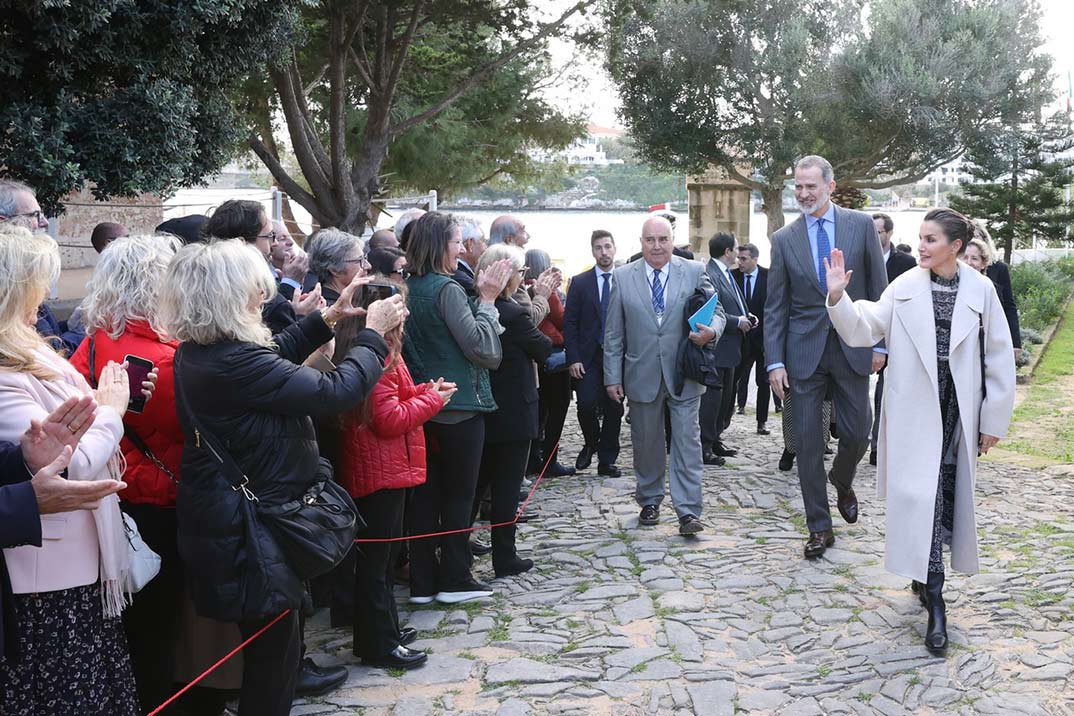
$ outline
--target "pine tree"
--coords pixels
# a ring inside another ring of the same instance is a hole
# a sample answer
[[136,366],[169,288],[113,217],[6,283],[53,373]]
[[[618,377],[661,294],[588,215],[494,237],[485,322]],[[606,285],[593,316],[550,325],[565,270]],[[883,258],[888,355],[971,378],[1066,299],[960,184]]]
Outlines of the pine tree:
[[953,208],[972,217],[986,222],[995,241],[1003,250],[1005,259],[1009,264],[1014,248],[1029,246],[1038,238],[1050,243],[1071,241],[1070,226],[1074,218],[1074,209],[1064,196],[1070,181],[1074,159],[1066,155],[1074,146],[1069,113],[1060,112],[1045,120],[1031,124],[1008,126],[985,133],[967,151],[968,172],[983,183],[965,183],[961,195],[952,197],[950,203]]

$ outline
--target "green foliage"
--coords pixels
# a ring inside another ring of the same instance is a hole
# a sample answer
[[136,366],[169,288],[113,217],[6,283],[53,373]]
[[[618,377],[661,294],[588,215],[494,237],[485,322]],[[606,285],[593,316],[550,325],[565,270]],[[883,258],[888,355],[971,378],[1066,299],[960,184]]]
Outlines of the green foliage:
[[560,171],[552,171],[548,181],[532,180],[517,181],[514,175],[500,178],[465,194],[466,198],[493,201],[507,199],[514,203],[537,203],[546,199],[551,194],[578,188],[584,183],[596,179],[600,186],[592,193],[591,198],[607,201],[623,201],[642,207],[666,201],[686,201],[685,175],[658,172],[643,165],[631,164],[602,166],[580,167],[576,165],[552,165]]
[[1035,0],[943,3],[922,0],[608,0],[609,33],[607,67],[618,89],[624,117],[643,159],[662,169],[692,173],[714,164],[722,167],[737,181],[763,193],[770,232],[783,223],[780,193],[795,159],[810,153],[821,153],[833,163],[839,183],[862,188],[880,188],[912,182],[959,153],[981,128],[1031,116],[1051,98],[1050,59],[1041,52],[1040,11]]
[[1074,257],[1067,257],[1050,261],[1024,261],[1010,268],[1012,289],[1018,309],[1020,322],[1023,327],[1039,332],[1047,329],[1058,317],[1066,301],[1070,298],[1074,281]]
[[1070,224],[1074,221],[1074,212],[1063,196],[1074,161],[1062,155],[1074,146],[1069,115],[1063,111],[1042,122],[1017,124],[982,132],[967,155],[969,174],[987,183],[962,185],[962,196],[951,196],[950,203],[953,208],[988,223],[992,237],[1004,248],[1007,261],[1015,247],[1031,245],[1037,239],[1057,243],[1069,241]]
[[93,182],[97,199],[147,192],[167,193],[194,184],[227,163],[241,137],[241,124],[229,101],[229,93],[248,73],[289,42],[294,15],[289,4],[266,0],[178,3],[161,0],[82,0],[74,2],[0,0],[0,151],[4,172],[36,187],[40,203],[49,213],[61,213],[60,198],[86,181]]

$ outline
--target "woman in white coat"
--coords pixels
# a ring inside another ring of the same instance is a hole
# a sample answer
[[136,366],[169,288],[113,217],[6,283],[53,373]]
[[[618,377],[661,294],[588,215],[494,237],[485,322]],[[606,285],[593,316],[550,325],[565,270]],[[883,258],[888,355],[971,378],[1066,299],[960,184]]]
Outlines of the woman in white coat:
[[925,645],[933,653],[943,653],[947,645],[942,544],[950,544],[952,569],[971,574],[979,571],[974,491],[977,456],[993,447],[1007,431],[1014,404],[1015,372],[1011,339],[1002,305],[990,280],[959,260],[974,233],[972,222],[950,209],[933,209],[926,216],[920,228],[919,265],[891,283],[877,302],[853,301],[843,293],[853,272],[845,271],[842,252],[833,249],[827,275],[829,316],[841,338],[850,346],[871,346],[885,339],[889,355],[878,444],[878,493],[887,503],[886,568],[913,581],[913,588],[929,611]]

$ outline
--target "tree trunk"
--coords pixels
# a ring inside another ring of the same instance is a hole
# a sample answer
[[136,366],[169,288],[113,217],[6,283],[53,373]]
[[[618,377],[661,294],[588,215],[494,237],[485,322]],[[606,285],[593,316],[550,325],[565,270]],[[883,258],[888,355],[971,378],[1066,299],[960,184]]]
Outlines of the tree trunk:
[[1007,239],[1004,248],[1004,260],[1009,266],[1011,263],[1015,239],[1017,234],[1018,208],[1019,174],[1019,158],[1016,152],[1012,164],[1011,187],[1008,204],[1008,226],[1009,230]]
[[762,207],[767,219],[767,236],[769,237],[786,224],[782,205],[784,185],[781,183],[778,187],[768,186],[761,190],[762,202]]

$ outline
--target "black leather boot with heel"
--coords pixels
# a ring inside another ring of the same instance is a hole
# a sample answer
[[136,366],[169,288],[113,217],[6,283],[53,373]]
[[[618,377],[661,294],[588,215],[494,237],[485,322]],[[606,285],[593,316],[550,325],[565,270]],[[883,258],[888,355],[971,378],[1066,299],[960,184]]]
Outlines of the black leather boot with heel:
[[945,655],[948,643],[945,604],[942,593],[944,582],[944,574],[930,572],[925,587],[927,599],[928,623],[925,638],[925,646],[932,654],[941,656]]

